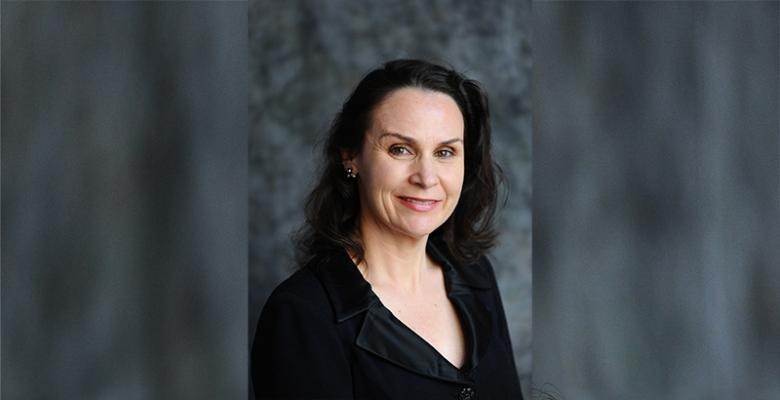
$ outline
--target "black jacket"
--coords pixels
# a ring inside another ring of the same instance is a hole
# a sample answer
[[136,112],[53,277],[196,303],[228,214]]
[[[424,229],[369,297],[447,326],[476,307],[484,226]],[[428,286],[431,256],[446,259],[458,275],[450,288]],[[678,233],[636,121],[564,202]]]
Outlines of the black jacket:
[[252,350],[251,371],[255,394],[258,399],[462,399],[522,399],[505,316],[493,270],[486,258],[473,265],[462,267],[450,262],[430,240],[427,253],[441,265],[444,271],[446,289],[463,326],[467,346],[466,361],[461,369],[456,368],[425,341],[391,314],[382,304],[344,251],[325,255],[295,273],[276,288],[267,301],[259,320]]

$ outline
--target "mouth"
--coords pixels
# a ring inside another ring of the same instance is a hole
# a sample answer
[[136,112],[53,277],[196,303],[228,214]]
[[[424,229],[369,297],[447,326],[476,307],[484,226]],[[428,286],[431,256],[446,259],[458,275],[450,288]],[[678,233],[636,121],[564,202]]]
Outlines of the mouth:
[[404,206],[411,209],[415,211],[429,211],[436,207],[442,200],[428,199],[416,198],[412,197],[398,196],[398,198]]

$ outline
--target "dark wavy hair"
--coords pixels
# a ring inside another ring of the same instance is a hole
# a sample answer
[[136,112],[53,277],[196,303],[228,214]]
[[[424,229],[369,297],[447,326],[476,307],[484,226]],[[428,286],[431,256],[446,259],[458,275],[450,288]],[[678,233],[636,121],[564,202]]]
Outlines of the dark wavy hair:
[[327,134],[319,180],[307,198],[305,206],[305,223],[295,237],[299,265],[304,265],[317,256],[336,250],[347,250],[360,261],[364,258],[364,251],[358,232],[360,209],[358,190],[359,179],[347,179],[342,162],[342,150],[348,154],[357,154],[361,151],[366,131],[370,126],[373,109],[393,91],[403,88],[419,88],[443,93],[450,96],[457,104],[464,118],[464,130],[465,174],[460,198],[453,214],[428,237],[443,242],[451,256],[458,262],[465,264],[471,263],[495,245],[496,235],[493,222],[496,211],[498,187],[503,181],[501,169],[494,161],[491,154],[489,112],[487,96],[478,83],[449,68],[419,60],[402,59],[388,62],[381,67],[370,72],[362,79],[336,116]]

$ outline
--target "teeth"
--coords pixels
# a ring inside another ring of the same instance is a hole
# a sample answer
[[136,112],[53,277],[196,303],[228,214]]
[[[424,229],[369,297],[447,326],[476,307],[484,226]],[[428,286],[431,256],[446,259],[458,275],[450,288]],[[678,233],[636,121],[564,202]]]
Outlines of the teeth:
[[434,203],[433,201],[422,201],[414,199],[408,198],[405,199],[408,201],[416,204],[423,205],[430,205]]

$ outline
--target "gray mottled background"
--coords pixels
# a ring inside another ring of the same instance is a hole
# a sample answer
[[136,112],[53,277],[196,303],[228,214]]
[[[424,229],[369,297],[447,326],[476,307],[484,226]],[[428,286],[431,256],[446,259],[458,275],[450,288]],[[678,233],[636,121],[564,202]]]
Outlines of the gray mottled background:
[[[301,222],[301,201],[315,173],[314,143],[361,75],[387,59],[412,56],[448,63],[483,82],[492,99],[497,157],[507,170],[510,201],[500,220],[504,241],[494,254],[525,391],[529,389],[530,358],[530,24],[534,21],[534,382],[568,400],[780,398],[780,253],[778,98],[778,2],[541,2],[533,4],[513,2],[302,2],[249,4],[249,57],[247,61],[247,4],[204,2],[1,2],[2,226],[2,397],[10,399],[67,398],[245,398],[247,337],[270,288],[291,272],[292,254],[287,234]],[[249,219],[249,328],[246,321],[247,214]],[[248,86],[251,121],[245,121]]]
[[301,224],[303,198],[312,186],[319,157],[318,142],[343,102],[364,74],[386,61],[397,58],[421,58],[450,65],[482,83],[491,100],[495,155],[505,171],[509,189],[509,202],[498,217],[502,244],[492,253],[509,322],[519,376],[527,390],[531,371],[531,181],[531,146],[530,75],[532,62],[530,45],[530,1],[298,1],[251,1],[249,7],[250,89],[250,336],[268,294],[294,268],[293,248],[288,235]]
[[778,91],[778,1],[750,2],[534,2],[534,216],[534,383],[568,400],[640,399],[779,399],[780,395],[780,229]]
[[230,399],[246,397],[247,218],[247,113],[246,4],[206,2],[1,2],[2,58],[2,351],[2,399]]

